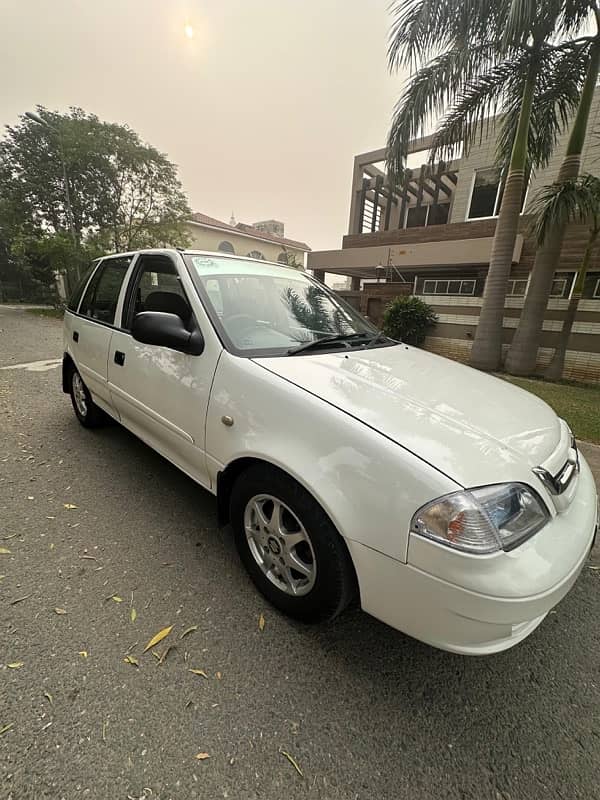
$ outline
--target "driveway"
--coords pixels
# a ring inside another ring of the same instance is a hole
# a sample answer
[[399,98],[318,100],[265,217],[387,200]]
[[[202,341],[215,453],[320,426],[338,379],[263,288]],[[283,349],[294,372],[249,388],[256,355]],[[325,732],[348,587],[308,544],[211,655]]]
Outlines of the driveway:
[[[502,655],[471,659],[440,652],[408,638],[355,609],[326,627],[304,627],[277,614],[256,592],[238,562],[229,531],[217,529],[214,499],[117,424],[92,433],[80,427],[60,387],[61,323],[0,307],[0,368],[0,401],[0,546],[9,552],[0,555],[0,760],[0,797],[4,800],[59,798],[186,800],[192,798],[382,800],[599,798],[600,720],[600,569],[586,568],[572,592],[525,643]],[[143,647],[157,632],[174,626],[155,652],[166,655],[162,663]],[[600,476],[600,459],[590,449]]]

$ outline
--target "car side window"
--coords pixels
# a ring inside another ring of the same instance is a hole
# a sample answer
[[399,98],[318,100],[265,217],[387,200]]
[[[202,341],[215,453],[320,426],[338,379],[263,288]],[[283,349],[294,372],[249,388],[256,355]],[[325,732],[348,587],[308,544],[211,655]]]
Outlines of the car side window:
[[136,314],[146,311],[155,311],[177,314],[188,328],[193,324],[193,313],[182,286],[176,268],[171,259],[165,256],[141,256],[141,268],[133,279],[134,283],[131,294],[130,311],[127,327],[130,327]]
[[91,274],[92,274],[97,267],[99,262],[96,260],[91,264],[82,277],[70,296],[68,303],[68,309],[76,312],[85,289]]
[[114,320],[118,299],[125,275],[131,261],[131,257],[121,257],[103,261],[86,290],[80,309],[80,314],[105,323],[114,324]]

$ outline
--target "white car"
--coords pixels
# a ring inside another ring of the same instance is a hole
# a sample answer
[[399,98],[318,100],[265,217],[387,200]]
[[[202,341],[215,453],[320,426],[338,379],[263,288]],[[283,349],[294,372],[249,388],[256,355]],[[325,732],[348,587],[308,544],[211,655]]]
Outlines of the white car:
[[63,384],[81,424],[91,427],[112,416],[217,497],[221,521],[231,521],[240,557],[259,590],[280,610],[305,621],[329,620],[356,598],[364,610],[397,629],[437,647],[464,654],[488,654],[506,649],[527,637],[572,587],[590,552],[597,525],[597,500],[593,477],[567,426],[544,402],[506,382],[416,348],[386,338],[340,298],[305,273],[284,266],[221,254],[171,250],[150,250],[100,259],[75,293],[65,314]]

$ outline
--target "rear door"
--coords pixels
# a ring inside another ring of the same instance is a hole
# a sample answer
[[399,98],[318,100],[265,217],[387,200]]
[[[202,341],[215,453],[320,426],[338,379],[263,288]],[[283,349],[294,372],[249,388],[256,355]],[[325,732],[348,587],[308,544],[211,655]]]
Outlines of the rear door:
[[[115,330],[111,339],[108,363],[108,375],[112,404],[117,410],[123,423],[133,432],[203,485],[210,486],[205,457],[205,421],[212,381],[222,348],[208,320],[185,268],[174,255],[155,254],[140,254],[127,288],[120,330]],[[134,315],[143,311],[158,311],[177,314],[188,328],[199,327],[205,338],[205,351],[198,356],[178,352],[165,347],[143,344],[133,339],[130,332]]]
[[70,330],[70,351],[79,371],[95,402],[102,407],[111,407],[111,400],[108,385],[108,374],[107,365],[110,339],[115,328],[115,318],[121,289],[132,259],[131,255],[103,259],[88,285],[77,314],[71,321]]

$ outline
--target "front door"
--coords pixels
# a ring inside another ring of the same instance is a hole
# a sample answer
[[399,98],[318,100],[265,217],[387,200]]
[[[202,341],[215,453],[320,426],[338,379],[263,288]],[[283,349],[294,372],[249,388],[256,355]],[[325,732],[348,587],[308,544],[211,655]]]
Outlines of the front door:
[[205,462],[205,421],[212,380],[222,348],[215,336],[207,335],[206,317],[199,324],[206,342],[205,351],[197,357],[164,347],[144,344],[134,340],[129,331],[135,314],[145,311],[159,311],[178,314],[188,328],[199,323],[189,298],[195,291],[182,265],[177,265],[171,256],[164,254],[143,254],[139,257],[127,290],[122,319],[122,328],[113,332],[108,360],[108,379],[113,404],[118,411],[124,425],[204,486],[210,485]]

